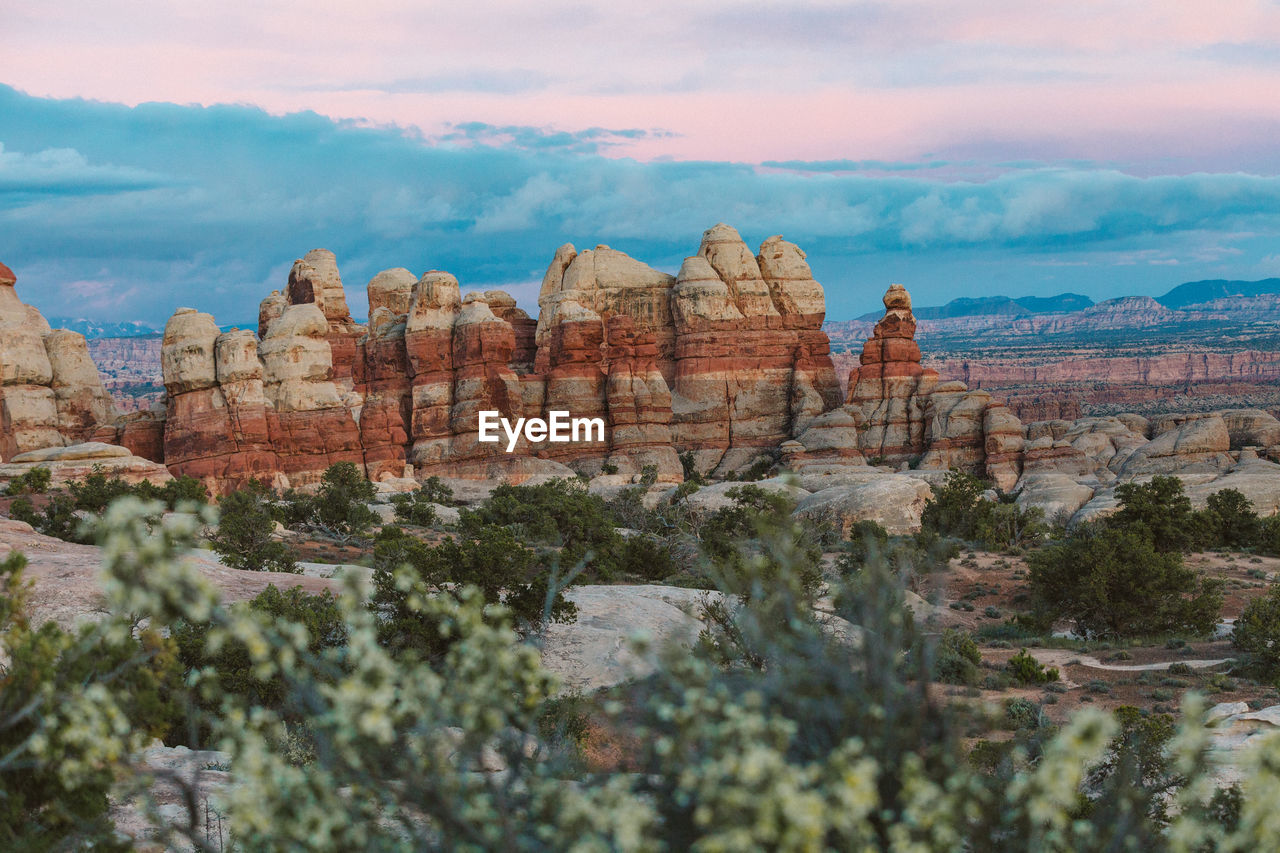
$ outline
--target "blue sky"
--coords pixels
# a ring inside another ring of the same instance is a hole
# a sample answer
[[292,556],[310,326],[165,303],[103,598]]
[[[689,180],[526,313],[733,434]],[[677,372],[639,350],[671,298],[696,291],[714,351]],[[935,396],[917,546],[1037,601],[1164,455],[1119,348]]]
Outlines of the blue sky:
[[1142,178],[1090,165],[1014,164],[984,167],[981,179],[919,177],[946,164],[838,163],[789,163],[783,168],[705,161],[639,161],[602,155],[613,139],[633,131],[548,132],[535,128],[461,129],[453,141],[432,141],[401,129],[357,127],[312,114],[276,116],[245,106],[120,105],[35,98],[0,87],[0,257],[19,273],[21,295],[48,314],[161,322],[180,304],[201,307],[228,323],[253,318],[260,297],[283,284],[292,261],[317,245],[335,250],[357,314],[366,280],[389,266],[449,269],[469,288],[509,287],[530,308],[544,268],[559,243],[608,244],[671,272],[696,248],[702,229],[722,220],[736,225],[753,245],[777,232],[803,246],[828,294],[829,317],[842,320],[873,308],[888,281],[904,281],[923,305],[962,295],[1081,292],[1098,299],[1129,293],[1159,293],[1184,280],[1223,276],[1253,278],[1280,274],[1280,178],[1227,173]]

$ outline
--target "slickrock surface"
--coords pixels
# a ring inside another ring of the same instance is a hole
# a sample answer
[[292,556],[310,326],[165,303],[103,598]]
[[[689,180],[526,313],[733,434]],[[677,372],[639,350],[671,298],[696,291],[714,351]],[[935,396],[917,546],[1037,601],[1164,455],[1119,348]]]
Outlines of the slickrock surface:
[[48,448],[17,454],[8,462],[0,464],[0,483],[5,483],[35,468],[43,468],[50,472],[52,486],[57,487],[73,481],[80,481],[95,471],[100,471],[109,477],[117,477],[133,484],[145,481],[160,485],[173,478],[165,466],[133,454],[128,448],[99,442],[88,442],[69,446]]
[[[95,546],[74,544],[39,534],[23,522],[0,518],[0,559],[14,550],[21,552],[29,559],[23,576],[33,583],[30,618],[35,625],[51,620],[65,628],[102,618],[104,605],[99,577],[101,565],[101,549]],[[185,558],[190,565],[221,590],[224,601],[250,600],[272,583],[282,589],[300,585],[310,594],[326,589],[337,591],[337,582],[291,574],[234,570],[221,565],[214,555],[193,554]]]

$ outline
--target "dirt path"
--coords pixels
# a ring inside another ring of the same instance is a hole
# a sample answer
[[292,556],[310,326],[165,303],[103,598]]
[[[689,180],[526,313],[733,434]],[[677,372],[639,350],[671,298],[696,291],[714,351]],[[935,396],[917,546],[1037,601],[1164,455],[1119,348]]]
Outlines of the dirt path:
[[1233,659],[1196,659],[1140,664],[1114,664],[1104,663],[1093,656],[1060,649],[1029,649],[1028,653],[1043,665],[1062,667],[1071,662],[1084,666],[1103,670],[1133,672],[1140,671],[1166,671],[1175,663],[1180,663],[1192,668],[1207,668],[1230,662]]

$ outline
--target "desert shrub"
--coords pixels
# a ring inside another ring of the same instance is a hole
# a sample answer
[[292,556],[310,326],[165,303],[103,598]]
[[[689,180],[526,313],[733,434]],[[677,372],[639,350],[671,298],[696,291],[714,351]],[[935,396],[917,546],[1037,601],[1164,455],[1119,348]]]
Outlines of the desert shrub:
[[315,496],[312,521],[321,529],[342,539],[358,536],[366,532],[378,522],[378,516],[366,505],[376,497],[376,488],[352,462],[339,462],[327,467]]
[[1064,541],[1043,548],[1029,555],[1029,583],[1035,608],[1045,622],[1069,619],[1081,636],[1124,637],[1173,632],[1209,634],[1217,620],[1222,602],[1222,582],[1202,577],[1184,565],[1180,553],[1157,550],[1143,522],[1134,522],[1132,526],[1101,525],[1082,529]]
[[433,475],[421,483],[416,493],[422,500],[446,506],[455,506],[454,491],[439,476]]
[[72,542],[87,543],[92,541],[92,535],[86,530],[82,519],[77,513],[75,502],[70,496],[54,494],[47,501],[41,510],[37,511],[30,499],[24,496],[16,499],[10,505],[10,516],[17,520],[26,522],[42,534]]
[[[376,541],[374,552],[375,569],[373,594],[369,605],[379,618],[378,637],[380,644],[398,654],[411,653],[432,660],[440,659],[452,643],[430,614],[414,606],[415,600],[434,591],[457,595],[465,587],[479,592],[485,602],[505,605],[508,616],[522,633],[536,632],[547,621],[573,621],[577,608],[564,597],[560,585],[570,580],[554,566],[545,565],[534,550],[524,547],[510,529],[494,525],[478,526],[458,541],[449,540],[432,547],[410,536],[395,526],[384,526]],[[396,575],[396,569],[407,568],[410,583],[405,582],[406,574]]]
[[981,497],[988,485],[971,474],[951,470],[942,486],[935,489],[922,514],[922,538],[930,540],[950,538],[977,543],[990,550],[1009,550],[1019,548],[1043,538],[1048,531],[1042,510],[1034,507],[1023,509],[1005,495],[995,502]]
[[1273,678],[1280,674],[1280,584],[1273,584],[1265,595],[1251,600],[1233,624],[1232,645],[1241,652],[1247,666],[1265,677]]
[[[206,503],[210,500],[208,492],[202,481],[185,474],[168,481],[161,487],[157,496],[170,510],[174,510],[186,502],[193,502],[199,504]],[[145,480],[135,488],[135,495],[142,498],[150,497],[137,489],[149,484]]]
[[435,502],[430,500],[423,494],[423,490],[420,488],[410,493],[393,495],[390,500],[397,521],[402,523],[425,527],[429,527],[435,524],[438,518],[435,506]]
[[797,550],[788,557],[796,561],[788,574],[798,580],[808,596],[815,594],[822,581],[822,550],[812,530],[799,525],[791,516],[796,501],[786,495],[752,485],[730,488],[725,494],[733,503],[714,512],[703,522],[700,532],[702,550],[714,565],[714,571],[726,577],[726,582],[739,589],[739,594],[752,594],[740,581],[749,579],[753,573],[747,571],[748,563],[757,563],[755,571],[780,573],[775,555],[760,546],[761,540],[772,540],[785,535]]
[[68,483],[68,490],[76,508],[88,512],[96,514],[102,513],[112,501],[123,496],[136,494],[134,487],[122,479],[108,476],[96,466],[83,480]]
[[255,571],[300,572],[294,552],[285,544],[272,538],[276,523],[272,513],[270,490],[257,480],[251,480],[245,487],[219,498],[219,520],[216,530],[209,538],[212,548],[230,568]]
[[882,526],[872,520],[860,520],[851,526],[848,538],[836,563],[837,570],[844,575],[855,573],[871,558],[884,556],[888,550],[889,536]]
[[1059,681],[1059,670],[1053,667],[1047,668],[1040,663],[1023,648],[1006,663],[1005,669],[1017,683],[1032,685]]
[[1091,770],[1086,782],[1091,794],[1083,808],[1100,824],[1115,826],[1114,832],[1137,843],[1143,841],[1157,850],[1164,847],[1164,838],[1159,830],[1167,821],[1168,795],[1187,781],[1175,772],[1168,747],[1177,730],[1170,714],[1147,714],[1134,706],[1122,706],[1113,711],[1119,727],[1102,761]]
[[1261,553],[1272,556],[1280,556],[1280,515],[1274,515],[1259,519],[1254,541],[1256,549]]
[[1120,503],[1120,509],[1106,520],[1109,526],[1141,534],[1151,542],[1156,551],[1163,553],[1192,550],[1203,545],[1209,535],[1204,517],[1193,511],[1190,499],[1185,495],[1181,479],[1170,476],[1157,476],[1145,484],[1127,483],[1116,487],[1115,494]]
[[981,673],[978,666],[981,662],[981,654],[971,634],[967,632],[954,629],[946,629],[939,641],[935,652],[934,669],[936,680],[948,683],[964,685],[973,685],[979,682]]
[[108,800],[122,748],[139,748],[151,737],[165,737],[183,716],[175,698],[182,685],[174,644],[151,629],[134,636],[115,619],[68,633],[51,622],[32,627],[27,620],[27,594],[22,576],[26,558],[14,551],[0,565],[0,714],[0,847],[7,850],[124,849],[107,818]]
[[705,480],[698,470],[693,452],[690,450],[686,450],[679,455],[685,482],[697,485],[705,485]]
[[627,537],[621,547],[618,560],[618,568],[624,577],[632,577],[652,582],[662,581],[676,574],[680,570],[670,548],[662,541],[656,537],[645,535]]
[[51,473],[49,469],[36,467],[25,472],[18,477],[11,479],[7,485],[4,494],[13,496],[29,494],[43,494],[48,490],[51,480]]
[[988,549],[1006,551],[1023,547],[1044,538],[1049,529],[1045,523],[1043,510],[1039,507],[1023,508],[1014,503],[1005,501],[996,502],[980,501],[981,506],[977,507],[978,518],[975,524],[974,538]]
[[1225,489],[1212,494],[1208,497],[1206,510],[1201,513],[1210,547],[1244,548],[1254,545],[1260,532],[1260,520],[1251,503],[1242,493],[1234,489]]
[[1042,722],[1042,716],[1039,707],[1028,699],[1020,698],[1014,698],[1005,703],[1005,723],[1010,728],[1018,730],[1038,729]]
[[[349,641],[313,653],[308,632],[219,604],[214,593],[176,560],[199,526],[179,516],[149,525],[154,508],[130,500],[108,510],[104,553],[109,606],[165,626],[184,619],[209,625],[206,651],[235,640],[249,649],[256,676],[284,678],[286,705],[307,708],[307,766],[299,768],[284,714],[269,708],[248,709],[242,696],[223,693],[209,717],[212,738],[237,759],[221,804],[239,849],[511,849],[1155,850],[1276,849],[1273,791],[1280,781],[1280,743],[1264,740],[1226,817],[1218,821],[1198,703],[1189,699],[1181,727],[1165,748],[1178,777],[1165,796],[1178,807],[1163,815],[1095,771],[1115,749],[1124,725],[1112,715],[1083,709],[1057,735],[1046,725],[1028,731],[983,773],[965,760],[956,731],[960,716],[930,692],[910,619],[903,616],[903,577],[876,560],[859,574],[877,580],[836,596],[836,616],[864,628],[856,644],[819,622],[783,558],[781,583],[756,576],[761,592],[732,610],[733,647],[749,654],[729,660],[702,647],[661,656],[655,677],[628,687],[629,706],[611,722],[629,727],[638,751],[625,772],[576,773],[543,736],[543,720],[579,716],[548,705],[556,687],[530,648],[476,590],[408,599],[454,641],[433,666],[394,657],[375,642],[378,625],[353,577],[337,603]],[[127,757],[144,736],[134,736],[122,709],[128,697],[108,682],[90,691],[80,683],[52,685],[34,722],[50,734],[72,725],[75,750],[92,749],[91,762],[71,761],[28,738],[17,745],[23,773],[53,774],[76,795],[79,768],[138,778]],[[201,846],[201,803],[178,778],[178,820],[163,825],[160,846]],[[202,669],[190,675],[197,691],[215,676]],[[507,767],[503,773],[475,772],[497,758]],[[63,834],[47,846],[88,846]],[[0,738],[12,729],[12,715],[0,718]]]
[[[248,707],[267,708],[282,712],[295,721],[303,718],[303,709],[292,702],[284,673],[265,674],[256,670],[253,651],[241,640],[233,638],[219,644],[215,650],[210,648],[209,635],[213,627],[209,622],[199,622],[183,619],[173,625],[172,634],[177,646],[179,659],[187,677],[199,669],[207,673],[199,699],[206,712],[217,708],[225,696],[235,696]],[[299,626],[305,630],[307,653],[314,655],[325,649],[346,645],[347,628],[334,596],[327,590],[317,594],[307,594],[300,586],[282,590],[271,584],[249,602],[231,606],[235,612],[253,620],[266,630],[284,624]]]
[[367,506],[377,494],[376,486],[366,478],[353,462],[337,462],[327,468],[315,493],[311,494],[290,488],[271,502],[271,510],[276,520],[290,529],[315,531],[343,542],[364,536],[379,522],[379,516]]
[[508,527],[518,539],[560,547],[559,562],[563,567],[572,568],[585,561],[585,577],[594,580],[611,580],[621,571],[617,562],[625,544],[615,528],[615,522],[602,498],[588,493],[583,484],[573,480],[559,479],[532,486],[504,484],[495,489],[489,498],[475,510],[463,510],[460,527],[464,536],[473,537],[486,525]]
[[922,528],[943,537],[951,537],[971,542],[976,539],[979,526],[983,519],[983,507],[988,503],[980,497],[985,488],[984,483],[972,475],[961,471],[951,471],[947,475],[943,485],[935,488],[922,513]]

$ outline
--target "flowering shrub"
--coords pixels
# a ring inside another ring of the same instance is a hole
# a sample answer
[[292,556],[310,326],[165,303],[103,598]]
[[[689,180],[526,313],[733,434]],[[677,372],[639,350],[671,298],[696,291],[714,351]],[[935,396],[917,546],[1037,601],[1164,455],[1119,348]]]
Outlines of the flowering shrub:
[[[1164,738],[1168,775],[1125,795],[1147,799],[1118,808],[1120,774],[1105,769],[1122,739],[1119,722],[1102,712],[1084,710],[1034,751],[1014,746],[992,773],[966,762],[953,711],[928,690],[931,652],[903,606],[903,579],[881,561],[868,561],[855,590],[835,593],[832,608],[816,614],[804,582],[785,575],[803,549],[784,537],[734,575],[752,594],[727,607],[698,649],[668,649],[656,674],[604,703],[617,725],[634,725],[639,746],[627,771],[585,773],[540,732],[557,688],[534,647],[520,641],[501,605],[485,605],[479,593],[427,595],[407,576],[405,604],[452,641],[439,659],[398,658],[378,643],[378,617],[365,604],[368,591],[351,575],[336,602],[347,640],[317,647],[304,625],[223,606],[214,591],[175,559],[209,519],[202,510],[154,521],[157,508],[126,497],[107,510],[102,534],[107,599],[115,615],[87,634],[53,644],[58,658],[130,639],[136,621],[202,623],[210,654],[232,642],[241,647],[256,680],[280,680],[283,709],[262,707],[233,692],[220,696],[210,719],[212,745],[230,753],[232,783],[218,799],[235,847],[248,850],[913,850],[994,849],[1068,851],[1149,847],[1183,851],[1276,849],[1280,844],[1280,740],[1265,741],[1247,768],[1238,798],[1215,797],[1199,700],[1190,699],[1181,724]],[[148,737],[132,686],[97,671],[76,679],[55,677],[57,666],[16,689],[12,662],[0,682],[0,833],[8,850],[113,843],[103,816],[108,781],[132,778],[131,757]],[[31,642],[10,571],[0,645],[9,662]],[[207,849],[199,801],[193,796],[167,840]],[[305,710],[311,758],[298,761],[287,716]],[[51,781],[34,800],[19,783],[33,776]],[[187,688],[201,691],[211,673],[192,671]],[[1169,809],[1148,808],[1157,790]]]

